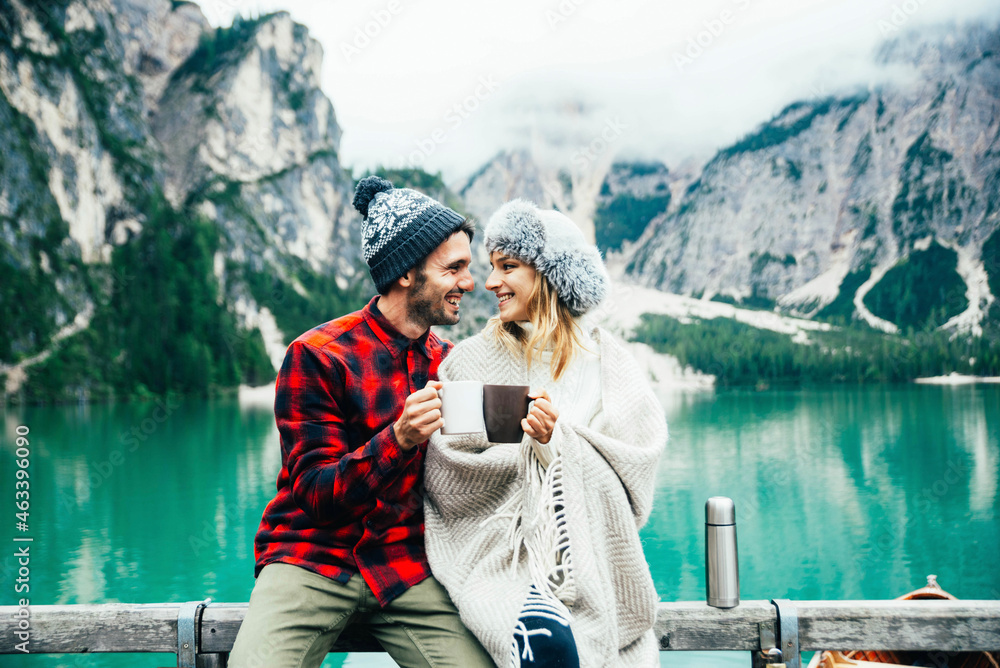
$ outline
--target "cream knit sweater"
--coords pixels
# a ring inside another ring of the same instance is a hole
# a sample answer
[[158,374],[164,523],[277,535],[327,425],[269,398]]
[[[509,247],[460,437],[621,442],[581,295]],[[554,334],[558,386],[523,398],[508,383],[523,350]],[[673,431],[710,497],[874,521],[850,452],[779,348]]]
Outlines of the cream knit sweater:
[[[590,424],[574,424],[561,416],[556,425],[559,450],[548,471],[556,473],[556,486],[538,484],[539,465],[527,436],[521,444],[489,444],[483,434],[432,436],[425,461],[425,534],[428,559],[436,578],[447,588],[466,626],[477,636],[499,666],[509,666],[514,626],[531,583],[539,581],[538,564],[553,546],[554,509],[551,496],[555,490],[563,507],[558,523],[561,554],[567,567],[556,593],[572,612],[572,627],[583,667],[660,665],[652,626],[655,620],[657,597],[637,532],[651,512],[657,462],[668,436],[663,411],[634,360],[607,331],[595,329],[592,335],[600,350],[601,408]],[[439,369],[441,380],[479,380],[487,383],[532,384],[524,359],[509,353],[481,334],[458,344]]]

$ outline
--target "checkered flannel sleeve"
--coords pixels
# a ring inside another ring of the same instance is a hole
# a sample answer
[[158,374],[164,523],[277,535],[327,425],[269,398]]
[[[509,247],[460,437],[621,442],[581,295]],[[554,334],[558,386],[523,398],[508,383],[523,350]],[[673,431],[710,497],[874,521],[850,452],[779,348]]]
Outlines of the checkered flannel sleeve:
[[297,505],[316,522],[323,523],[334,519],[334,514],[346,506],[357,506],[366,503],[387,480],[398,474],[400,468],[414,453],[402,450],[395,436],[392,424],[396,416],[387,413],[395,408],[386,405],[387,412],[382,418],[388,425],[363,444],[352,449],[349,429],[344,412],[347,401],[342,370],[333,355],[306,342],[296,341],[288,349],[277,383],[275,413],[281,440],[283,459],[293,498]]

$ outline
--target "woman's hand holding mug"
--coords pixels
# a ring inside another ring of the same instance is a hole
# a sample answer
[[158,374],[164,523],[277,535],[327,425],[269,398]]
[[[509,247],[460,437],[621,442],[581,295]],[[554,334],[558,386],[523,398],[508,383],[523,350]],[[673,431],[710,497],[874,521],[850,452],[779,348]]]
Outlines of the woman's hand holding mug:
[[551,438],[557,420],[559,415],[558,411],[552,403],[550,395],[543,389],[529,393],[528,397],[534,401],[526,418],[522,419],[522,427],[525,433],[535,439],[540,443],[547,444]]

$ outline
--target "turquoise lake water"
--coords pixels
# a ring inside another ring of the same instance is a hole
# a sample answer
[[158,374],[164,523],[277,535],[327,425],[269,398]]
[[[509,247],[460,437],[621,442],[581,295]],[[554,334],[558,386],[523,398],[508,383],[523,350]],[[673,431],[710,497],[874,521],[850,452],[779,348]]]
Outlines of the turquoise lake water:
[[[942,587],[961,598],[1000,598],[1000,496],[1000,385],[953,387],[915,386],[715,393],[663,397],[672,434],[660,469],[656,507],[642,534],[656,585],[662,600],[704,600],[704,502],[711,495],[731,496],[737,510],[741,589],[743,599],[890,599],[922,585],[934,573]],[[269,407],[241,407],[234,401],[186,401],[178,405],[130,404],[6,409],[3,419],[0,494],[13,507],[15,427],[28,426],[31,452],[31,604],[185,601],[189,600],[246,601],[253,586],[253,539],[263,508],[272,496],[279,462],[278,439]],[[176,662],[172,655],[0,656],[0,664],[32,666],[166,666]],[[663,666],[746,666],[746,654],[662,653]],[[15,604],[13,548],[0,563],[0,604]],[[325,666],[387,666],[379,655],[330,656]],[[0,534],[10,547],[17,532],[12,508]]]

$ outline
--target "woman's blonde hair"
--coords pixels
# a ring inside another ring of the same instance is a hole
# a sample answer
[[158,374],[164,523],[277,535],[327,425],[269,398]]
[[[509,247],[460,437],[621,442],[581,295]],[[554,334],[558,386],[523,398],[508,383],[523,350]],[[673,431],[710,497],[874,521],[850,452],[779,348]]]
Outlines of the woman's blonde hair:
[[546,277],[536,270],[533,288],[528,298],[526,311],[534,330],[529,333],[514,322],[503,322],[498,315],[491,317],[487,324],[487,330],[498,344],[513,354],[524,354],[529,368],[535,355],[551,348],[553,354],[550,365],[550,371],[554,380],[558,380],[573,360],[577,347],[582,345],[575,321],[568,307],[560,301],[556,292]]

